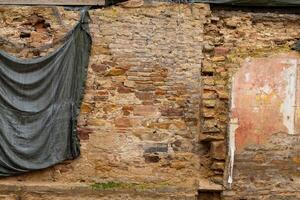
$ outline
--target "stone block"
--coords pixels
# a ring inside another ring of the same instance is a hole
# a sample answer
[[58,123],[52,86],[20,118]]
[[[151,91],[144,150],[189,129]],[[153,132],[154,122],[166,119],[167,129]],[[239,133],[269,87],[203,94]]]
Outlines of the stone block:
[[77,131],[77,133],[80,139],[83,140],[88,140],[89,138],[89,136],[92,132],[92,130],[87,128],[78,128]]
[[144,153],[167,153],[168,151],[168,144],[166,143],[156,143],[152,144],[145,144],[144,147]]
[[215,116],[216,114],[216,110],[212,108],[203,108],[202,112],[202,116],[206,118],[210,118]]
[[215,161],[215,163],[214,161],[211,167],[211,169],[215,170],[222,171],[224,170],[225,164],[224,162]]
[[205,99],[212,99],[216,98],[217,95],[215,91],[211,90],[209,90],[205,89],[204,91],[203,89],[202,98]]
[[214,55],[217,56],[225,56],[230,52],[230,48],[226,47],[215,47],[214,50]]
[[215,82],[214,78],[210,77],[205,77],[201,80],[204,80],[202,81],[204,85],[210,85],[211,86],[215,84]]
[[80,111],[82,114],[86,113],[90,113],[91,112],[93,108],[91,104],[87,103],[82,103]]
[[125,70],[121,68],[116,68],[114,67],[110,69],[109,70],[106,74],[106,76],[118,76],[123,75],[126,71]]
[[229,99],[229,95],[228,91],[224,90],[217,90],[218,97],[221,99],[225,99],[225,100]]
[[183,114],[184,114],[182,109],[180,108],[162,108],[161,111],[162,116],[167,116],[171,117],[176,116],[183,116]]
[[205,99],[202,101],[203,105],[204,106],[210,108],[212,108],[216,106],[216,100],[214,99]]
[[93,70],[93,71],[97,73],[104,72],[108,69],[108,66],[104,64],[92,64],[91,67]]
[[134,91],[130,88],[125,86],[119,86],[117,90],[119,93],[130,93]]
[[160,113],[157,107],[152,105],[138,105],[134,106],[133,110],[133,114],[137,116],[143,116],[152,117],[156,117],[160,115]]
[[87,120],[87,124],[91,126],[104,126],[106,122],[104,119],[98,118],[90,118]]
[[213,141],[212,143],[211,141],[211,146],[210,151],[212,158],[219,160],[225,160],[226,154],[226,149],[225,142],[223,141]]
[[114,124],[115,122],[115,126],[119,128],[125,128],[132,127],[131,120],[129,118],[125,117],[119,117],[121,118],[116,118]]
[[135,92],[136,97],[141,100],[144,101],[154,100],[153,99],[153,93],[151,92]]
[[221,62],[226,60],[227,59],[223,56],[214,56],[216,57],[212,57],[211,60],[213,62]]

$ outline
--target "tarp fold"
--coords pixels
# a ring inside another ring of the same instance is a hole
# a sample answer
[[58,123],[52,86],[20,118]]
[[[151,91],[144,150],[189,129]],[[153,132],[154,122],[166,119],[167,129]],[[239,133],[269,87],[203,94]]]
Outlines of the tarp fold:
[[68,34],[62,45],[52,53],[44,57],[27,60],[16,58],[0,50],[0,176],[8,176],[26,172],[45,168],[61,162],[67,159],[73,159],[79,156],[80,152],[79,146],[80,146],[76,131],[77,119],[83,94],[92,40],[88,28],[89,17],[86,7],[81,12],[81,19]]

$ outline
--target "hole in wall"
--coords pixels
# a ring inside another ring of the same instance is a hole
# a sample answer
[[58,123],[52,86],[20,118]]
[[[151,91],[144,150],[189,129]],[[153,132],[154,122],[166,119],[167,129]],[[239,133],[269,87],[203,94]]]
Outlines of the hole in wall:
[[198,196],[197,200],[221,200],[221,193],[218,191],[198,191]]
[[213,72],[202,72],[201,75],[204,76],[213,76],[214,75]]

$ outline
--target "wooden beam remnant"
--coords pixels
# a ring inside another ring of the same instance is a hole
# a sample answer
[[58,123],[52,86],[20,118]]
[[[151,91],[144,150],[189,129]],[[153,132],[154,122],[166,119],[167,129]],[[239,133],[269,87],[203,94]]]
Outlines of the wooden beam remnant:
[[76,6],[83,5],[98,5],[102,6],[105,5],[105,0],[0,0],[0,5],[67,5],[78,5]]

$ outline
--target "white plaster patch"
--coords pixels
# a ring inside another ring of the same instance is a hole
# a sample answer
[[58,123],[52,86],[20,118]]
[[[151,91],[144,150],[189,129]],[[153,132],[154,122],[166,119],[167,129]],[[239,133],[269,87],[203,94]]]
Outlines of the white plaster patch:
[[247,57],[246,59],[245,57],[245,62],[248,63],[252,62],[251,61],[251,57]]
[[296,105],[295,107],[296,99],[296,92],[297,72],[297,60],[295,59],[290,59],[284,63],[290,65],[283,71],[281,75],[283,79],[286,83],[286,86],[284,91],[285,93],[285,97],[281,106],[280,110],[283,115],[283,123],[286,127],[288,130],[288,134],[295,134],[295,111]]
[[253,112],[258,113],[260,111],[259,107],[255,106],[254,108],[253,106]]
[[262,87],[260,89],[261,92],[268,95],[269,94],[272,92],[272,88],[267,84]]
[[234,87],[235,79],[236,78],[232,77],[232,81],[233,85],[232,83],[231,96],[231,109],[232,111],[235,107],[235,100],[234,102],[235,98],[235,92]]
[[238,119],[236,118],[230,119],[229,132],[229,149],[228,153],[229,161],[228,183],[230,188],[231,188],[231,184],[233,183],[233,173],[235,150],[236,149],[235,144],[235,134],[236,130],[238,127]]
[[[238,127],[238,120],[237,118],[233,118],[232,114],[234,109],[235,109],[235,92],[237,92],[233,89],[232,90],[231,95],[230,110],[230,114],[229,133],[228,152],[229,163],[228,168],[228,182],[230,189],[233,182],[233,174],[234,160],[236,146],[235,148],[235,134],[236,130]],[[232,84],[233,82],[232,88],[236,88],[234,87],[235,81],[234,76],[232,79]],[[249,72],[248,74],[250,75]]]
[[250,74],[251,73],[245,73],[245,81],[248,82],[249,82],[251,77]]

